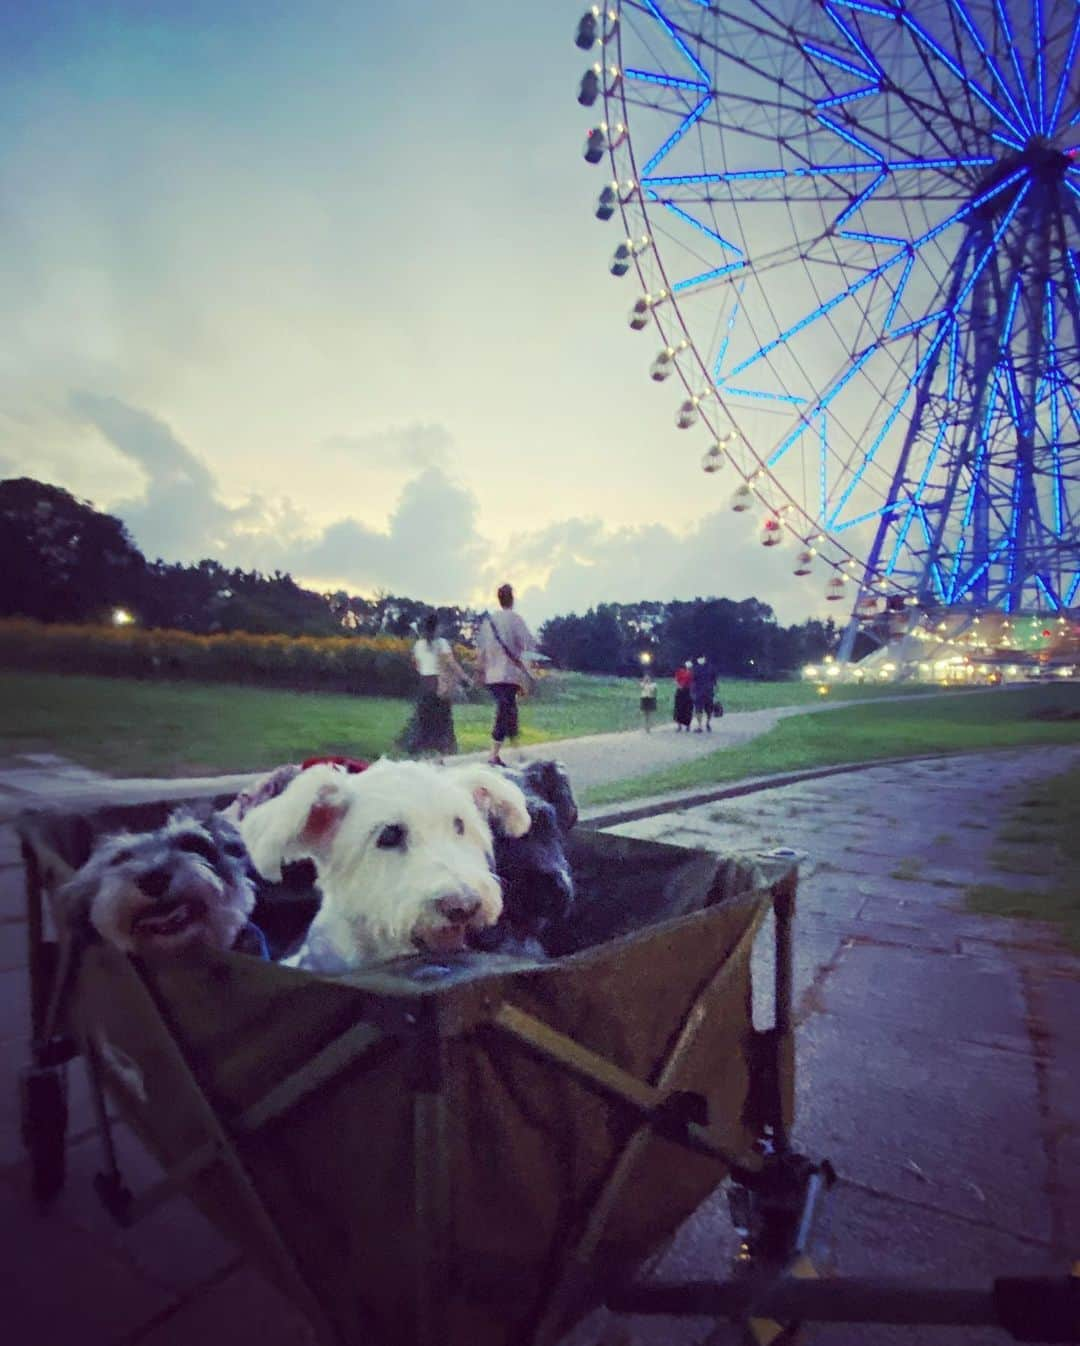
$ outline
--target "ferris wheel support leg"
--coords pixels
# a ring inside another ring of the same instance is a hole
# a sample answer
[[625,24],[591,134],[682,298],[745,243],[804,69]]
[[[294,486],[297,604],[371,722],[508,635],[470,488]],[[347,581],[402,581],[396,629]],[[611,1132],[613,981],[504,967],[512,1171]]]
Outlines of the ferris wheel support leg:
[[851,663],[855,640],[860,628],[860,622],[853,616],[846,625],[839,644],[837,654],[837,661],[841,664]]

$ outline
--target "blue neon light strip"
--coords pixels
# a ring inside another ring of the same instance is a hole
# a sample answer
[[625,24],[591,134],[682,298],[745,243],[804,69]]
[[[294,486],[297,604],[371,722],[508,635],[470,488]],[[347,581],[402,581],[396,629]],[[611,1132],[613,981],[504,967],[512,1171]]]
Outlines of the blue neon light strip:
[[[893,339],[906,335],[921,329],[950,315],[947,310],[939,310],[920,318],[912,321],[898,328],[893,332],[884,334],[879,340],[883,345],[886,338]],[[950,321],[954,320],[950,316]]]
[[1080,8],[1078,8],[1074,20],[1072,33],[1067,55],[1063,66],[1057,94],[1052,111],[1048,120],[1048,127],[1051,134],[1057,129],[1057,123],[1065,93],[1068,86],[1077,49],[1077,45],[1080,40]]
[[1056,336],[1056,318],[1054,307],[1052,283],[1047,279],[1044,287],[1047,346],[1050,352],[1049,402],[1050,406],[1050,438],[1053,463],[1053,487],[1055,531],[1059,537],[1062,533],[1064,512],[1064,484],[1062,474],[1060,443],[1060,423],[1058,399],[1058,383],[1060,375],[1057,359]]
[[[945,599],[945,587],[939,561],[931,560],[930,571],[938,596],[944,603]],[[927,520],[925,508],[920,505],[918,509],[919,520],[923,531],[925,543],[928,548],[932,548],[933,543],[931,530]]]
[[884,158],[879,152],[831,119],[819,113],[816,119],[825,127],[854,147],[870,155],[879,162],[884,164]]
[[800,46],[803,52],[811,56],[815,56],[844,70],[860,78],[867,79],[874,79],[874,74],[850,62],[823,48],[807,42],[801,42]]
[[954,555],[952,570],[950,575],[947,601],[950,605],[954,600],[959,579],[959,570],[966,544],[966,539],[961,537]]
[[964,583],[958,587],[954,586],[953,590],[950,594],[950,603],[955,595],[961,597],[970,590],[979,578],[990,568],[1007,544],[1003,540],[979,567],[976,571],[969,575]]
[[1062,178],[1063,184],[1079,198],[1080,198],[1080,189],[1068,176]]
[[959,324],[954,321],[951,341],[946,394],[948,399],[951,403],[955,398],[955,380],[958,352],[959,330]]
[[[960,16],[986,64],[993,74],[999,87],[1007,99],[1016,117],[1022,122],[1023,116],[1009,88],[1003,72],[988,50],[982,37],[961,0],[950,0],[953,8]],[[1023,148],[1020,144],[1015,148]]]
[[1010,550],[1007,577],[1007,588],[1011,595],[1016,571],[1016,540],[1019,529],[1021,500],[1023,495],[1024,465],[1018,457],[1014,465],[1014,474],[1012,492],[1010,528],[1006,541],[1010,544]]
[[850,528],[866,522],[871,519],[878,518],[887,513],[891,515],[897,515],[902,512],[909,513],[912,508],[911,502],[904,502],[889,502],[856,518],[835,526],[832,530],[835,533],[840,533]]
[[898,247],[904,247],[905,240],[899,237],[874,234],[853,230],[839,230],[839,236],[852,240]]
[[879,5],[868,3],[864,0],[836,0],[845,8],[859,11],[894,20],[898,17],[897,11]]
[[873,461],[879,448],[901,412],[908,398],[939,347],[949,329],[949,324],[943,323],[934,339],[930,344],[901,397],[897,401],[869,450],[865,453],[863,461],[828,520],[827,527],[832,528],[848,500],[856,488],[866,469]]
[[983,458],[985,454],[990,433],[990,425],[998,397],[997,375],[995,370],[993,378],[992,390],[988,403],[980,436],[978,450],[971,471],[967,504],[961,525],[961,531],[965,533],[969,525],[974,508],[976,492]]
[[[866,361],[875,352],[876,346],[869,346],[852,365],[844,376],[829,392],[824,395],[818,405],[818,410],[823,412]],[[798,427],[787,436],[776,449],[766,463],[767,468],[774,466],[803,432],[810,422],[804,418]]]
[[709,81],[709,73],[692,53],[686,45],[672,24],[662,12],[654,0],[643,0],[645,7],[650,10],[657,20],[664,28],[672,40],[683,53],[692,66],[697,70],[704,80]]
[[830,3],[825,3],[824,8],[829,18],[848,40],[852,46],[863,58],[879,78],[884,74],[882,68],[873,54],[861,40],[857,32],[853,31],[836,12],[834,6]]
[[880,86],[873,85],[868,87],[850,92],[829,97],[815,100],[815,109],[821,109],[846,104],[880,92]]
[[[744,255],[743,250],[704,224],[672,202],[663,200],[662,205],[709,237],[719,243],[726,249],[741,257]],[[661,200],[655,191],[650,188],[646,193],[647,197],[655,202]]]
[[888,173],[882,172],[866,187],[834,221],[833,227],[838,228],[854,213],[858,210],[861,206],[888,178]]
[[693,111],[687,115],[682,123],[647,163],[642,171],[642,180],[646,179],[652,170],[683,137],[700,118],[704,113],[711,101],[711,95],[705,95]]
[[[1035,126],[1030,101],[1027,93],[1026,82],[1019,61],[1017,45],[1013,35],[1008,17],[1001,0],[995,0],[995,5],[1003,31],[1005,35],[1006,43],[1017,78],[1020,91],[1027,109],[1028,117],[1025,125],[1027,132],[1035,132]],[[1018,128],[1014,127],[1020,135],[1024,138]]]
[[672,293],[682,292],[697,284],[716,279],[743,269],[749,264],[744,261],[739,261],[701,274],[681,281],[672,285]]
[[808,400],[807,398],[791,394],[783,394],[769,391],[738,387],[733,387],[724,382],[723,390],[726,395],[743,397],[761,400],[766,400],[795,405],[805,405]]
[[[914,494],[912,503],[921,502],[923,491],[939,451],[944,436],[948,427],[948,422],[942,421],[933,446]],[[909,510],[901,529],[889,564],[885,572],[887,576],[892,574],[912,521],[913,513]]]
[[1021,168],[999,183],[968,203],[952,215],[922,235],[911,244],[912,248],[917,248],[930,241],[945,230],[985,204],[994,197],[1028,175],[1027,168]]
[[1022,134],[1020,128],[1014,124],[1010,117],[991,97],[978,82],[966,74],[963,70],[922,26],[916,22],[906,10],[900,10],[896,17],[925,43],[938,57],[975,96],[1006,125],[1015,131],[1018,135]]
[[991,133],[990,138],[1011,148],[1023,152],[1024,146],[1022,142],[1014,138],[995,131]]
[[820,419],[819,485],[820,484],[821,501],[819,518],[824,519],[828,501],[827,478],[828,443],[827,434],[827,415],[823,408]]
[[1038,585],[1042,590],[1052,606],[1053,610],[1060,610],[1062,605],[1059,599],[1053,591],[1048,579],[1042,573],[1036,573],[1035,578]]
[[876,279],[888,269],[897,263],[904,254],[902,252],[884,262],[796,323],[743,361],[731,371],[730,377],[734,377],[752,364],[766,356],[796,333]]
[[1029,177],[995,230],[987,247],[973,269],[963,289],[957,297],[954,307],[954,313],[958,310],[970,292],[979,276],[994,253],[1001,236],[1005,231],[1031,186],[1031,181]]
[[1034,40],[1036,71],[1037,124],[1041,133],[1046,133],[1046,102],[1044,32],[1041,0],[1033,0],[1034,24]]
[[745,289],[745,282],[739,287],[738,294],[727,322],[725,335],[722,342],[713,371],[714,383],[719,381],[721,368],[726,355],[730,339],[740,307],[742,295]]
[[1064,607],[1070,607],[1080,585],[1080,571],[1077,571],[1073,579],[1067,594],[1064,600]]
[[[876,160],[872,162],[848,164],[817,164],[790,170],[781,168],[742,170],[708,173],[653,176],[643,170],[641,177],[642,182],[656,187],[680,185],[698,185],[738,181],[852,175],[870,172],[878,174],[910,170],[943,169],[962,167],[990,167],[996,162],[993,156],[971,156],[962,158],[919,159],[895,161]],[[1027,169],[1021,169],[964,208],[964,214],[981,204],[1022,176]]]
[[622,72],[625,78],[672,88],[691,90],[703,95],[709,93],[709,85],[702,82],[665,74],[659,74],[643,70],[631,68]]

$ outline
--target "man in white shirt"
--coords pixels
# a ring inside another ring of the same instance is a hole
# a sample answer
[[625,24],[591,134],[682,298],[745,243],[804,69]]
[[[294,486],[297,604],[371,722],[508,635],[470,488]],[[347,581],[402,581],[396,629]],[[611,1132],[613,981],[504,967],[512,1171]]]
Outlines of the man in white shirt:
[[513,610],[514,594],[510,584],[503,584],[498,590],[499,610],[492,614],[485,613],[477,632],[477,662],[485,683],[495,699],[496,711],[489,762],[495,765],[505,765],[501,757],[501,745],[508,738],[514,741],[518,735],[517,695],[520,689],[528,689],[531,679],[521,657],[535,642],[524,622]]

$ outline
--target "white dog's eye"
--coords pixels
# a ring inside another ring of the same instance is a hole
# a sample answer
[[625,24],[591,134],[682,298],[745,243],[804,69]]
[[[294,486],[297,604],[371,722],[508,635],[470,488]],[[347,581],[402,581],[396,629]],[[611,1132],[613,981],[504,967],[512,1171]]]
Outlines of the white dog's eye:
[[406,843],[407,833],[405,826],[398,824],[391,824],[383,827],[376,840],[377,847],[389,849],[404,848]]
[[454,824],[455,832],[459,835],[464,835],[465,829],[463,819],[459,817],[454,817]]

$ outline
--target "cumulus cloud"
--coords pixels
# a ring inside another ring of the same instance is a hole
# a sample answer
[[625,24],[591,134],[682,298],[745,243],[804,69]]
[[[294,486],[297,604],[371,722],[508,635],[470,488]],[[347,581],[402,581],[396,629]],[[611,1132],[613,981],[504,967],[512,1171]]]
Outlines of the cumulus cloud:
[[389,452],[401,466],[424,467],[405,485],[384,530],[346,516],[319,530],[286,500],[269,500],[255,493],[235,505],[222,501],[214,474],[159,418],[116,399],[80,391],[69,399],[73,414],[94,426],[119,453],[138,467],[146,483],[140,496],[116,502],[109,509],[123,519],[146,556],[189,562],[205,557],[265,571],[284,570],[309,583],[342,584],[359,592],[387,589],[442,602],[460,602],[474,591],[487,547],[477,532],[475,499],[468,490],[454,482],[435,459],[449,459],[452,439],[442,426],[408,427],[365,438],[368,450],[381,464]]
[[254,492],[238,502],[226,503],[211,469],[157,417],[117,399],[81,392],[70,398],[71,411],[94,427],[144,478],[142,494],[108,506],[124,521],[146,556],[189,562],[205,557],[266,572],[281,569],[313,587],[344,587],[358,594],[386,590],[440,603],[486,603],[499,582],[509,579],[518,589],[520,606],[534,625],[560,613],[583,612],[599,603],[720,595],[738,599],[753,596],[771,604],[782,622],[803,620],[811,590],[791,575],[790,548],[760,549],[751,523],[726,511],[707,514],[688,530],[678,532],[661,524],[612,528],[596,518],[573,517],[518,534],[497,550],[482,534],[474,494],[446,470],[453,450],[450,434],[439,425],[403,427],[347,441],[352,455],[360,444],[374,465],[412,469],[383,527],[347,514],[319,528],[285,499],[269,499]]
[[677,533],[663,525],[609,528],[596,519],[570,519],[516,539],[501,559],[506,574],[529,573],[536,576],[522,589],[522,603],[538,621],[555,614],[582,612],[600,603],[724,596],[737,600],[753,596],[771,605],[782,623],[804,620],[809,590],[792,575],[790,548],[761,549],[751,525],[733,521],[730,513],[717,511],[703,516],[691,530]]
[[420,424],[403,427],[396,427],[363,435],[336,435],[325,438],[320,445],[322,451],[346,456],[352,464],[362,464],[365,468],[386,471],[402,470],[422,470],[432,467],[448,470],[452,459],[453,440],[446,428],[436,424]]

